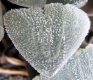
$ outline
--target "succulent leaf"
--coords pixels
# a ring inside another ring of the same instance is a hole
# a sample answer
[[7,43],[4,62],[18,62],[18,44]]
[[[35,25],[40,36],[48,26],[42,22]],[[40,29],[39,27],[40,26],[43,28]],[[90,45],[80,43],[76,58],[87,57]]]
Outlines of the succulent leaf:
[[57,2],[65,4],[72,4],[78,7],[81,7],[85,5],[88,1],[89,0],[47,0],[47,3],[51,3],[52,1],[52,3]]
[[0,41],[1,41],[4,35],[4,31],[3,24],[2,19],[3,21],[2,16],[2,12],[1,1],[0,2]]
[[4,35],[4,30],[2,26],[0,26],[0,41],[1,41]]
[[69,60],[66,65],[62,68],[61,69],[54,77],[50,78],[46,77],[42,75],[38,76],[37,76],[32,80],[93,80],[93,44],[89,44],[85,49],[79,49]]
[[46,0],[7,0],[14,4],[16,4],[22,6],[29,7],[33,6],[38,7],[44,7],[44,6],[46,2]]
[[12,40],[15,46],[20,52],[25,59],[38,71],[42,74],[47,76],[50,77],[57,73],[60,69],[68,60],[75,52],[79,47],[87,34],[90,27],[90,22],[88,16],[81,10],[74,6],[67,4],[68,5],[63,5],[60,3],[52,3],[54,4],[49,4],[44,7],[44,10],[40,8],[36,7],[32,7],[28,9],[19,9],[9,11],[4,17],[4,23],[6,27],[6,30],[9,36]]
[[46,3],[52,3],[56,2],[65,4],[70,3],[68,4],[73,4],[77,6],[81,7],[86,4],[88,0],[7,0],[15,4],[27,7],[35,6],[39,7],[43,7]]

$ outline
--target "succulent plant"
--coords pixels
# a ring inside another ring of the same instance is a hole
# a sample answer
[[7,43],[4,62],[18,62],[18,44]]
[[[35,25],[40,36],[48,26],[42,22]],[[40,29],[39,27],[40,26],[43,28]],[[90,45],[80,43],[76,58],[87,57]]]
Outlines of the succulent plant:
[[4,31],[2,19],[2,11],[1,4],[1,0],[0,3],[0,41],[1,41],[4,35]]
[[54,77],[50,78],[46,77],[42,75],[38,76],[37,76],[32,80],[93,80],[93,44],[89,44],[85,49],[79,49],[69,60],[66,65],[62,68],[61,69]]
[[47,3],[55,2],[59,2],[65,4],[72,4],[78,7],[81,7],[85,5],[88,1],[89,0],[47,0]]
[[44,6],[46,2],[46,0],[7,0],[15,4],[22,6],[29,7],[33,6],[38,7],[44,7]]
[[47,76],[50,77],[57,73],[60,69],[68,60],[76,51],[79,47],[87,34],[90,27],[90,22],[88,16],[83,11],[72,5],[66,4],[68,5],[63,5],[60,3],[51,3],[53,4],[49,4],[44,7],[44,10],[38,7],[32,7],[28,9],[24,8],[20,9],[12,10],[6,13],[6,14],[4,17],[4,24],[7,32],[9,36],[13,42],[15,46],[19,51],[24,58],[39,72],[42,74]]
[[77,6],[81,7],[85,4],[86,4],[88,0],[7,0],[15,4],[27,7],[35,6],[39,7],[43,7],[45,4],[46,3],[50,3],[59,2],[65,4],[70,3],[68,4],[73,4]]
[[4,35],[4,30],[2,26],[0,26],[0,41],[1,41]]

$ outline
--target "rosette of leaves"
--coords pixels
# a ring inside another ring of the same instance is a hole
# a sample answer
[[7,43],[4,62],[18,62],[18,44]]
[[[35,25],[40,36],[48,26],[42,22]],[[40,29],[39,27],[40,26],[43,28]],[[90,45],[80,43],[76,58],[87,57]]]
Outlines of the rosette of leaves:
[[47,3],[52,3],[57,2],[65,4],[70,3],[68,4],[73,4],[80,7],[84,5],[84,3],[85,5],[88,0],[7,0],[15,4],[22,6],[29,7],[33,6],[42,7]]
[[38,7],[32,7],[28,9],[25,8],[12,10],[6,13],[6,14],[4,17],[4,25],[7,27],[5,27],[8,34],[15,46],[19,51],[24,58],[39,72],[42,74],[47,76],[50,77],[57,73],[60,69],[76,51],[79,47],[87,34],[90,27],[90,22],[88,17],[86,13],[83,12],[83,11],[72,5],[66,4],[68,5],[63,5],[60,3],[53,3],[45,6],[44,9],[42,9]]
[[89,44],[85,49],[79,49],[69,60],[66,65],[62,68],[61,69],[54,77],[50,78],[46,77],[42,75],[38,76],[37,76],[32,80],[93,80],[93,44]]

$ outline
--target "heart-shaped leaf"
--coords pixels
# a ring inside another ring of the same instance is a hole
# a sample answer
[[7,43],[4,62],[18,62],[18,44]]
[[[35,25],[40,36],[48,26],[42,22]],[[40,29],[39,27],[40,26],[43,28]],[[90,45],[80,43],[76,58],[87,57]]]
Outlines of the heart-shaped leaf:
[[77,50],[87,34],[90,27],[90,22],[88,16],[82,11],[74,6],[67,4],[68,5],[63,5],[59,3],[55,3],[53,4],[49,4],[45,6],[44,10],[43,10],[40,8],[36,7],[32,7],[28,9],[11,10],[11,11],[7,13],[4,17],[4,23],[6,27],[6,30],[9,36],[12,40],[15,46],[21,53],[28,62],[38,71],[44,75],[48,76],[52,76],[53,75],[60,70],[60,69],[74,53]]
[[35,6],[39,7],[43,7],[45,4],[46,3],[52,3],[57,2],[65,4],[70,3],[68,4],[73,4],[77,6],[81,7],[86,4],[88,0],[7,0],[15,4],[27,7]]
[[93,44],[89,44],[85,49],[81,49],[76,52],[69,60],[66,65],[62,68],[61,69],[55,76],[51,78],[47,78],[47,77],[41,75],[36,77],[37,78],[32,79],[35,80],[93,80]]

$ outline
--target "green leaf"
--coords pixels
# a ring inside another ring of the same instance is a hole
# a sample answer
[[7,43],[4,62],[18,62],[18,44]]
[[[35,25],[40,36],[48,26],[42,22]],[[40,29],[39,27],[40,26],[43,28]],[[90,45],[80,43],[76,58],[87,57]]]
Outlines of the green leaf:
[[87,34],[90,27],[90,22],[88,17],[86,13],[74,6],[67,4],[68,5],[63,5],[59,3],[55,3],[53,4],[49,4],[44,7],[44,10],[40,8],[36,7],[32,7],[28,9],[19,9],[9,11],[4,17],[4,23],[6,27],[6,30],[9,36],[12,40],[15,46],[26,60],[38,71],[42,74],[47,76],[50,77],[57,73],[60,69],[68,60],[75,52],[79,47]]
[[2,19],[2,12],[1,1],[0,2],[0,41],[1,41],[4,35],[4,31]]
[[7,0],[15,4],[22,6],[29,7],[33,6],[38,7],[44,7],[44,6],[46,2],[46,0]]
[[85,5],[88,1],[89,0],[47,0],[47,3],[52,3],[50,2],[55,3],[56,2],[66,4],[72,4],[78,7],[81,7]]
[[1,41],[4,35],[4,30],[2,26],[0,26],[0,41]]
[[62,68],[61,69],[56,75],[51,78],[46,77],[42,75],[38,76],[37,76],[32,80],[93,80],[93,44],[89,44],[85,49],[80,49],[71,57],[67,63],[68,64],[64,64],[66,65]]
[[80,7],[84,6],[87,2],[89,0],[7,0],[15,4],[27,7],[35,6],[40,7],[45,7],[43,6],[47,3],[55,3],[56,2],[65,4],[70,3],[68,4],[73,4],[79,7]]

